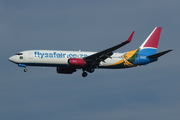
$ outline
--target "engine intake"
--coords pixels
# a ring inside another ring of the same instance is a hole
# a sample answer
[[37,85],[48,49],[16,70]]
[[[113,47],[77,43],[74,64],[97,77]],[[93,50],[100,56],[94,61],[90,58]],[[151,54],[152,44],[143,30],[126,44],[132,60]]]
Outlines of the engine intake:
[[72,58],[68,59],[68,65],[71,66],[84,67],[86,63],[83,59],[77,58]]

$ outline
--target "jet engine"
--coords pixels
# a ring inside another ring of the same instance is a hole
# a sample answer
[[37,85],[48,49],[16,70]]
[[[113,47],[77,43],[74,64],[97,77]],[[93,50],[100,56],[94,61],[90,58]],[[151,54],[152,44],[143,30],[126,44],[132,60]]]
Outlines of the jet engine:
[[57,67],[57,73],[68,74],[73,74],[71,73],[76,72],[76,69],[68,67]]
[[80,67],[84,67],[86,63],[83,59],[77,58],[71,58],[69,59],[68,60],[68,64],[69,66]]

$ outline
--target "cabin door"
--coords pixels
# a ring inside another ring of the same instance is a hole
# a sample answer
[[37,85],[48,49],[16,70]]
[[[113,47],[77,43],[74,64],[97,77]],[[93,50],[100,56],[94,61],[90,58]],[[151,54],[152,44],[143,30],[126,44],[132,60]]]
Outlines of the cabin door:
[[28,54],[29,59],[33,59],[33,51],[29,51]]

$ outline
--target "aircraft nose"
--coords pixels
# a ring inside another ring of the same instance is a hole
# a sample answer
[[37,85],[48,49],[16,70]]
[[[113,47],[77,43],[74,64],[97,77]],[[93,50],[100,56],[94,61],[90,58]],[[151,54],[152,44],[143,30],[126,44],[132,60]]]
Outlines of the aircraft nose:
[[14,60],[14,56],[11,56],[9,59],[9,61],[13,62]]

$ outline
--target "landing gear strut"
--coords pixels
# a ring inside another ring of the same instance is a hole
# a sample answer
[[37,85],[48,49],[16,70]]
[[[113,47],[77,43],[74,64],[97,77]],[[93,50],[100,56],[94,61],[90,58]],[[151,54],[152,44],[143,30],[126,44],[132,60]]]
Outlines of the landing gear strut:
[[88,75],[86,71],[85,73],[83,70],[82,76],[85,77]]

